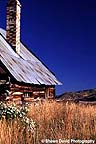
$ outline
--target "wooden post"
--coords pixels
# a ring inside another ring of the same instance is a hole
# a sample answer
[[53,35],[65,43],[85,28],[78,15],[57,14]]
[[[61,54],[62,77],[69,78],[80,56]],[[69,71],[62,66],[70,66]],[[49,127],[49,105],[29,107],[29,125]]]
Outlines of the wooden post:
[[49,88],[47,87],[45,87],[45,99],[48,99],[49,95]]
[[55,86],[49,86],[48,88],[48,85],[45,89],[45,99],[54,99],[55,97]]

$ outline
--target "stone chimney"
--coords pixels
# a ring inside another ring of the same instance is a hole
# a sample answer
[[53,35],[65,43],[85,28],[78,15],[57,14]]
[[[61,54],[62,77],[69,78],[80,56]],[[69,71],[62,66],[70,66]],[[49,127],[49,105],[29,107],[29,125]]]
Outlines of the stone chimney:
[[20,54],[20,17],[21,9],[21,5],[19,1],[20,0],[8,0],[7,6],[7,10],[6,23],[6,37],[7,41],[11,44],[14,50],[17,54]]

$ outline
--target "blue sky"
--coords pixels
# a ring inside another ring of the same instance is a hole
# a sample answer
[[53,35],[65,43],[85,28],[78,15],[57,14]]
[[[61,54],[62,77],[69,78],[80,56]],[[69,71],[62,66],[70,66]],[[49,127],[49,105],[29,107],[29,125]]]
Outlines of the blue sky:
[[[22,6],[21,21],[21,39],[44,63],[54,72],[56,76],[64,85],[56,87],[57,94],[60,94],[66,91],[72,91],[85,89],[92,88],[96,88],[96,54],[96,0],[30,0],[32,1],[24,0],[20,0]],[[0,0],[0,27],[3,27],[5,30],[6,20],[6,6],[7,0]]]

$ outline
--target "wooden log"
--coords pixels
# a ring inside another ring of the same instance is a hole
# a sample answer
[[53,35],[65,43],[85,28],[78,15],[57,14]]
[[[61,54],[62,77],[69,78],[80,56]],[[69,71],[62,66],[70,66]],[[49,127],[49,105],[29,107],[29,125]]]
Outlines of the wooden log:
[[36,87],[32,86],[22,86],[18,85],[14,84],[16,85],[12,84],[11,85],[10,89],[12,90],[16,89],[17,91],[19,89],[20,90],[33,91],[40,91],[45,90],[45,87],[40,87],[36,86],[38,87],[34,86]]

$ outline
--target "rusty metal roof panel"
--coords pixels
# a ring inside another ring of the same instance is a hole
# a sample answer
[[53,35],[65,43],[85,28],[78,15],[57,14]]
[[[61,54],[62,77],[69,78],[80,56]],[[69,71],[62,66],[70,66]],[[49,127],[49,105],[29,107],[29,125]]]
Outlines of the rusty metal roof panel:
[[2,32],[0,29],[0,32],[3,34],[1,35],[0,36],[0,59],[4,65],[5,65],[8,70],[17,81],[27,83],[34,84],[38,84],[38,85],[42,84],[49,85],[57,85],[61,84],[56,78],[53,73],[51,73],[49,69],[33,54],[21,43],[20,54],[20,56],[16,53],[15,52],[7,42],[4,38],[5,36],[5,32],[3,29]]

